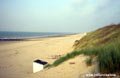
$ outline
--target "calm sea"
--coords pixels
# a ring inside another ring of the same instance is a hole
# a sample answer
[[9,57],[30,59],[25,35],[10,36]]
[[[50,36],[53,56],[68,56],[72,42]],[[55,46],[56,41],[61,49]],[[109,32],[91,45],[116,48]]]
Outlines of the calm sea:
[[71,34],[73,33],[58,33],[44,32],[0,32],[0,39],[23,39],[36,38],[50,37],[57,36],[61,36]]

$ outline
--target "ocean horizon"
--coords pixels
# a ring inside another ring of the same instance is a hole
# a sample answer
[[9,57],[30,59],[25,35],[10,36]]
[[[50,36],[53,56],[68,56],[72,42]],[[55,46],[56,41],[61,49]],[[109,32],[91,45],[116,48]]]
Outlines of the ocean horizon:
[[52,37],[59,36],[63,36],[65,35],[76,34],[74,33],[59,32],[18,32],[4,31],[0,31],[0,39],[25,39],[38,38]]

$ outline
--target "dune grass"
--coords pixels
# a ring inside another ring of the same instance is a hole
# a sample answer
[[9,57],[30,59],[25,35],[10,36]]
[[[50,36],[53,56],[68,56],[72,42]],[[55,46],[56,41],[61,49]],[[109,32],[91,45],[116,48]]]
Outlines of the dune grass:
[[47,64],[44,68],[48,68],[48,69],[53,66],[51,64]]
[[56,66],[57,66],[65,61],[66,61],[71,58],[75,58],[74,57],[79,55],[81,53],[77,51],[73,51],[75,52],[69,53],[65,56],[62,57],[58,59],[51,65]]
[[[102,46],[100,46],[100,47],[96,49],[91,49],[93,48],[89,49],[89,52],[87,48],[87,50],[85,49],[84,48],[85,52],[84,50],[82,53],[89,56],[96,55],[98,60],[98,64],[100,73],[120,73],[120,42],[113,42],[115,43],[106,44]],[[89,58],[86,63],[87,65],[88,63],[88,65],[92,63],[92,58]]]
[[120,42],[118,43],[112,43],[108,45],[103,47],[98,50],[99,52],[98,58],[99,62],[99,69],[101,73],[120,73]]
[[88,48],[94,48],[92,47],[96,48],[107,43],[115,42],[113,41],[119,38],[118,37],[120,38],[120,24],[114,24],[116,25],[112,24],[114,25],[107,26],[96,30],[91,32],[88,32],[86,36],[85,35],[82,39],[78,40],[77,39],[77,44],[74,44],[75,48],[76,51],[80,51],[81,49]]
[[91,66],[92,64],[93,57],[90,57],[86,59],[86,62],[87,66]]
[[75,57],[76,56],[80,55],[81,52],[75,51],[67,54],[66,55],[66,56],[61,57],[53,62],[53,64],[49,64],[46,66],[44,67],[47,68],[54,67],[59,65],[65,61],[69,60],[70,59]]
[[113,73],[117,72],[116,73],[120,72],[120,41],[119,43],[117,42],[113,43],[107,44],[100,46],[101,47],[94,49],[96,48],[89,48],[89,49],[87,48],[80,51],[75,51],[71,53],[69,53],[65,56],[58,59],[51,65],[53,66],[57,66],[65,61],[66,61],[71,58],[75,58],[74,57],[79,55],[82,54],[90,56],[86,61],[86,63],[89,67],[90,66],[92,65],[92,61],[95,56],[97,56],[99,67],[100,72],[103,73]]
[[76,40],[77,44],[75,42],[74,48],[75,46],[75,50],[73,52],[69,53],[62,57],[56,60],[55,61],[51,66],[57,66],[64,62],[65,61],[66,61],[79,55],[82,54],[89,56],[90,58],[87,59],[86,62],[87,65],[92,65],[92,59],[93,61],[94,57],[98,57],[95,59],[99,60],[96,62],[98,62],[99,72],[102,73],[120,73],[120,24],[115,24],[108,26],[104,27],[92,32],[90,32],[84,37],[80,40]]

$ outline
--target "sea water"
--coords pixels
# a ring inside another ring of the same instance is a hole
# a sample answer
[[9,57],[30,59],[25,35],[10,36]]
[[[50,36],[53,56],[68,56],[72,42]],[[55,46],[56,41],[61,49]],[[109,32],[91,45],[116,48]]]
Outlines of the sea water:
[[47,32],[7,32],[3,31],[1,32],[0,33],[0,39],[23,39],[36,38],[50,37],[57,36],[61,36],[70,34],[72,33],[61,33]]

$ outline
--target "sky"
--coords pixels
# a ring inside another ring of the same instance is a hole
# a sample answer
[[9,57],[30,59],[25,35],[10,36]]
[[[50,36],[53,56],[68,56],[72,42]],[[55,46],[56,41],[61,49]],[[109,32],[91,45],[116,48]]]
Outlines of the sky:
[[30,32],[75,32],[79,33],[88,32],[107,25],[120,23],[120,0],[0,0],[0,31],[21,31]]

